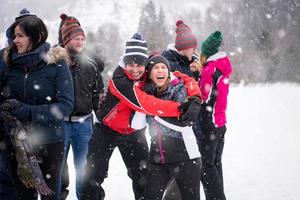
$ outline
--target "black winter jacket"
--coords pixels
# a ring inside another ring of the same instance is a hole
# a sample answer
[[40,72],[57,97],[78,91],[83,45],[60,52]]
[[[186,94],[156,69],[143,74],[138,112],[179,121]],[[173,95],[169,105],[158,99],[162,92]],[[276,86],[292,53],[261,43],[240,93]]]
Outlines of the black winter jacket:
[[170,44],[168,47],[168,49],[162,52],[162,56],[164,56],[169,62],[171,71],[174,72],[174,71],[178,71],[187,75],[194,78],[196,80],[198,80],[198,74],[192,72],[189,65],[190,65],[192,61],[189,61],[187,57],[180,55],[174,45]]
[[103,86],[104,88],[102,77],[96,62],[84,54],[74,57],[72,65],[70,66],[70,70],[73,78],[74,90],[75,97],[74,108],[71,116],[80,116],[88,114],[92,112],[92,110],[96,111],[98,106],[99,100],[99,94],[103,92]]

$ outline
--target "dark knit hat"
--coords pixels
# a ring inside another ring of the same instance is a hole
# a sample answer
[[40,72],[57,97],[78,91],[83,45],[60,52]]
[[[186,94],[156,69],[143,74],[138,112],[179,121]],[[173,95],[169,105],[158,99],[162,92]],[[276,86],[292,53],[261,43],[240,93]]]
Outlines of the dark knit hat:
[[127,41],[126,44],[125,51],[123,59],[125,65],[129,63],[135,63],[146,66],[148,59],[147,48],[147,44],[145,40],[143,39],[141,34],[139,33],[135,33],[132,37],[132,38]]
[[35,16],[37,15],[31,12],[25,8],[23,8],[19,13],[19,14],[16,18],[15,16],[15,20],[21,19],[22,18],[26,16]]
[[201,53],[208,58],[213,55],[217,53],[218,52],[222,42],[222,33],[219,31],[215,31],[215,32],[209,35],[207,39],[202,42],[201,47]]
[[76,18],[72,16],[68,16],[65,14],[61,14],[60,17],[62,21],[61,22],[59,28],[58,40],[60,45],[63,46],[64,46],[72,39],[79,35],[85,36],[84,33],[84,32],[79,22]]
[[[16,18],[15,16],[15,21],[23,19],[24,17],[31,16],[35,16],[36,18],[36,15],[25,8],[23,8],[19,13],[19,14]],[[9,45],[12,45],[13,43],[13,35],[11,33],[10,28],[11,27],[7,28],[6,33],[7,40]]]
[[146,67],[147,74],[147,78],[149,78],[150,77],[151,71],[154,66],[155,65],[159,63],[164,63],[167,67],[169,71],[168,74],[169,78],[170,76],[170,65],[167,59],[164,57],[158,54],[154,55],[153,55],[149,57],[149,59],[148,63]]
[[197,39],[193,33],[192,32],[191,28],[185,24],[184,23],[182,20],[178,20],[176,23],[176,27],[177,26],[175,31],[176,33],[175,44],[175,48],[180,51],[180,50],[184,50],[190,48],[196,48],[197,46]]

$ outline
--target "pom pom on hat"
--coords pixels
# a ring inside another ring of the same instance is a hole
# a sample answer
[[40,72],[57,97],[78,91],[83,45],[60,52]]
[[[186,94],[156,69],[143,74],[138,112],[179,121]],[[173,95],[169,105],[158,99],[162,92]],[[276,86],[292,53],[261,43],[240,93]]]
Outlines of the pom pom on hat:
[[64,13],[60,15],[60,18],[63,20],[65,20],[68,16]]
[[184,23],[183,22],[182,20],[178,20],[176,23],[176,26],[178,26]]
[[148,56],[147,52],[148,50],[146,41],[145,41],[140,33],[135,33],[126,43],[124,57],[123,56],[123,61],[125,65],[129,63],[135,63],[146,66],[148,60]]
[[36,16],[36,15],[28,10],[29,9],[23,8],[19,13],[19,15],[14,19],[16,20],[20,19],[26,16]]
[[201,53],[208,58],[213,55],[217,53],[218,52],[222,42],[222,33],[219,31],[215,31],[215,32],[209,35],[207,39],[202,42],[201,47]]
[[176,32],[175,45],[176,49],[180,51],[183,50],[191,48],[196,48],[197,46],[197,39],[193,33],[192,32],[191,28],[185,24],[184,23],[182,20],[178,20],[176,23],[176,27],[177,25],[175,32]]
[[137,32],[137,33],[134,34],[132,38],[133,39],[142,40],[142,35],[141,34]]

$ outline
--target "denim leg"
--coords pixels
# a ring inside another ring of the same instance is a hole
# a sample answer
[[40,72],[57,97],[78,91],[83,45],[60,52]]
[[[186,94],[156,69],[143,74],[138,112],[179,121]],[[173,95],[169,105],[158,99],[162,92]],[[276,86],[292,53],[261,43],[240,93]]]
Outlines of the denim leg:
[[71,144],[73,151],[74,162],[76,174],[76,194],[78,199],[79,199],[81,190],[82,180],[85,173],[85,167],[87,162],[88,144],[93,132],[92,125],[92,118],[87,118],[84,122],[80,123],[74,123],[74,127],[72,128],[76,129],[76,134],[73,135],[71,140]]

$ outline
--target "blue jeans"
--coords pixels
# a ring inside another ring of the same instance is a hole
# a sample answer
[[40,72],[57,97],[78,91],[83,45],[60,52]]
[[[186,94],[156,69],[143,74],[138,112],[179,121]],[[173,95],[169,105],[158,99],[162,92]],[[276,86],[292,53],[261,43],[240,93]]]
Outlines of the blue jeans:
[[76,175],[76,195],[79,200],[81,189],[82,181],[84,176],[86,163],[87,163],[87,159],[86,159],[88,151],[88,144],[90,139],[93,132],[92,126],[93,122],[92,121],[92,117],[88,118],[82,122],[65,122],[65,165],[67,165],[67,163],[66,162],[70,145],[72,146],[74,162],[75,169]]

